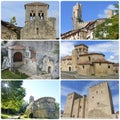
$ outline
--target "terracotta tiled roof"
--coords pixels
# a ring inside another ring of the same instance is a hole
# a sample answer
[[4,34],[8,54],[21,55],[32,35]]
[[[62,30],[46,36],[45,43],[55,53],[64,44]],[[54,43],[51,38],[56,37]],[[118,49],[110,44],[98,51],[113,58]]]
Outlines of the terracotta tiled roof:
[[81,44],[73,46],[75,47],[80,46],[84,46],[88,48],[88,46],[84,44]]
[[10,49],[19,50],[25,49],[25,46],[21,45],[14,45],[9,47]]
[[67,56],[62,59],[63,60],[72,60],[72,56]]
[[26,6],[48,6],[49,8],[49,5],[41,2],[31,2],[33,3],[28,3],[24,5],[24,6],[26,10]]
[[97,59],[92,62],[94,63],[107,63],[112,64],[114,63],[103,59]]
[[68,32],[61,34],[61,38],[64,39],[65,39],[65,38],[77,33],[82,32],[87,32],[87,31],[81,28],[80,29],[68,31]]
[[8,29],[12,29],[11,30],[16,32],[20,32],[18,28],[19,27],[17,27],[14,25],[8,22],[1,20],[1,25],[2,25],[8,28]]
[[80,62],[76,64],[80,65],[85,65],[97,63],[106,63],[113,64],[113,63],[104,59],[97,59],[91,62],[89,61]]
[[85,54],[82,54],[78,56],[82,56],[93,55],[101,55],[106,56],[102,53],[89,53]]

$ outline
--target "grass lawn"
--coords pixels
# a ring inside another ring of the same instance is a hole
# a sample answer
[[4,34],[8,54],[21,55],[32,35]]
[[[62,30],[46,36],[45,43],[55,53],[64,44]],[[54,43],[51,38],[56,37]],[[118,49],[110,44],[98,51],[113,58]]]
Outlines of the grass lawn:
[[14,72],[8,70],[4,70],[3,72],[2,70],[1,77],[3,79],[25,79],[29,77],[28,75],[27,77],[27,75],[23,73],[21,75],[17,70],[15,74]]

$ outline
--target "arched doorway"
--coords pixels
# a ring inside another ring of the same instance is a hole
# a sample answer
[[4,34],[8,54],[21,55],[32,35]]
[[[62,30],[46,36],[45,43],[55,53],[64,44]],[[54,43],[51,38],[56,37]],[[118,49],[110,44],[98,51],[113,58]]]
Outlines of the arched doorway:
[[21,62],[22,60],[22,54],[20,52],[16,52],[14,55],[13,60],[13,62]]
[[69,67],[69,71],[71,71],[71,67]]
[[48,69],[48,73],[51,73],[51,67],[49,65]]
[[29,118],[33,118],[33,113],[30,113],[29,116]]

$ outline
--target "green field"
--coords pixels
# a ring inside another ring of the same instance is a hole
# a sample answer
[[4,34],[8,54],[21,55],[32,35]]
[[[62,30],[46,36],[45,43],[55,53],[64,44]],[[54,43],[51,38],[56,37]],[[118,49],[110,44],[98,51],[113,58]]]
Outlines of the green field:
[[17,70],[14,72],[8,70],[4,70],[3,72],[2,70],[1,77],[3,79],[25,79],[29,77],[30,76],[25,75],[27,74],[21,73],[18,71]]

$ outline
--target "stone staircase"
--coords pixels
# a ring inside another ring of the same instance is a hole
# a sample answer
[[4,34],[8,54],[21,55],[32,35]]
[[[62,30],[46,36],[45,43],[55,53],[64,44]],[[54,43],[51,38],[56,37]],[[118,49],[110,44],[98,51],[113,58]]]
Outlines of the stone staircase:
[[31,61],[30,59],[27,63],[28,64],[25,64],[18,68],[19,71],[26,74],[26,75],[31,76],[36,74],[36,63]]

